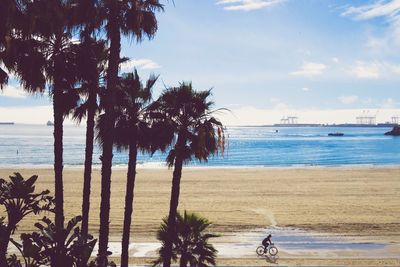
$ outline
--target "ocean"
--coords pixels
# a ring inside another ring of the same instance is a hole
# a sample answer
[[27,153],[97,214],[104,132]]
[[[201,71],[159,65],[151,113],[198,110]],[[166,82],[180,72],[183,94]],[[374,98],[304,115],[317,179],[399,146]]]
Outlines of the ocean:
[[[391,128],[329,127],[228,127],[226,150],[223,156],[222,155],[211,157],[207,163],[194,161],[188,165],[194,167],[296,167],[319,166],[361,166],[366,165],[377,166],[400,165],[400,137],[384,136],[385,132]],[[0,125],[0,167],[51,167],[53,163],[53,127],[42,125],[30,125],[17,124],[13,125]],[[85,139],[85,127],[69,125],[64,127],[64,166],[82,166],[84,161]],[[139,154],[138,159],[139,167],[164,167],[166,154],[156,153],[152,156]],[[127,165],[128,155],[126,151],[115,151],[113,162],[117,167]],[[96,145],[93,158],[95,167],[100,165],[100,148]],[[328,136],[331,132],[341,132],[345,135],[341,137]]]

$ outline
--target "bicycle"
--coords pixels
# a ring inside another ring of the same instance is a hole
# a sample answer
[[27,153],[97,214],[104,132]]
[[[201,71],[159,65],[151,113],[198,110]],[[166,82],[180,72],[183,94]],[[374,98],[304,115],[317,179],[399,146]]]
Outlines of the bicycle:
[[263,246],[261,246],[257,247],[256,251],[257,255],[262,256],[267,256],[268,254],[272,256],[276,256],[278,252],[278,250],[274,243],[272,243],[266,248]]

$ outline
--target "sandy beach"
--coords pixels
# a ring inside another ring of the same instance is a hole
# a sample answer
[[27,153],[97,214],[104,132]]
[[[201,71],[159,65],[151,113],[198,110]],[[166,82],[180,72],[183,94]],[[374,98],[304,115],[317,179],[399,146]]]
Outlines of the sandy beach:
[[[179,209],[196,212],[206,217],[213,222],[211,230],[223,236],[217,242],[231,242],[230,237],[258,229],[264,229],[270,227],[292,228],[319,233],[325,233],[361,239],[367,242],[377,242],[398,245],[400,241],[400,168],[396,167],[375,168],[369,167],[345,168],[335,168],[259,168],[226,168],[222,169],[212,168],[188,168],[184,169],[181,187],[181,195]],[[134,242],[156,242],[155,232],[161,220],[168,213],[172,170],[163,169],[139,169],[137,177],[132,235]],[[118,169],[113,171],[110,232],[112,241],[119,241],[121,237],[124,202],[126,169]],[[310,258],[296,259],[282,253],[278,263],[285,265],[400,265],[400,257],[379,259],[379,256],[357,259],[336,258],[326,259]],[[80,213],[83,169],[64,169],[65,209],[67,219]],[[90,229],[95,235],[98,230],[98,220],[100,197],[100,170],[94,170],[93,177]],[[53,171],[49,169],[21,169],[20,171],[25,177],[35,174],[39,175],[37,189],[50,189],[53,193]],[[231,265],[266,265],[265,261],[252,257],[244,259],[220,259],[220,264]],[[20,225],[19,231],[31,231],[35,218],[29,218]],[[4,178],[16,170],[0,169],[0,177]],[[134,262],[145,262],[149,259],[144,257]]]

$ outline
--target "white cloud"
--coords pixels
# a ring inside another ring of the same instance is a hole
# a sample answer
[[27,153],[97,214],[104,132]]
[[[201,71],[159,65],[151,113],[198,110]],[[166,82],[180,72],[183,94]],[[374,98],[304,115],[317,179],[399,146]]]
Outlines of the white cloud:
[[372,4],[368,4],[355,7],[356,6],[350,6],[341,14],[344,16],[350,16],[357,20],[368,20],[378,18],[385,18],[388,25],[387,29],[379,31],[379,34],[369,36],[367,42],[367,47],[373,52],[379,54],[391,54],[395,53],[397,54],[400,47],[400,0],[380,0],[375,2]]
[[275,5],[287,1],[285,0],[220,0],[216,2],[216,5],[224,5],[224,10],[237,11],[235,10],[248,11],[257,10],[274,6]]
[[[27,124],[36,124],[45,125],[49,120],[53,122],[53,109],[52,105],[47,105],[43,106],[29,106],[31,107],[23,106],[18,106],[0,107],[0,121],[7,122],[11,122]],[[77,123],[70,118],[71,117],[66,117],[64,121],[64,125],[74,125]],[[85,120],[84,120],[81,125],[85,125]]]
[[377,1],[373,4],[364,5],[356,7],[352,6],[348,7],[342,14],[343,16],[347,16],[351,15],[355,16],[356,19],[361,20],[365,20],[374,18],[379,17],[394,17],[398,15],[400,11],[400,0],[390,0],[388,1]]
[[149,59],[132,59],[134,60],[129,60],[121,64],[121,70],[122,72],[126,72],[133,71],[134,68],[147,69],[157,69],[162,67],[157,63]]
[[357,77],[357,78],[366,79],[375,79],[379,78],[381,69],[381,64],[374,62],[370,63],[361,61],[357,61],[355,65],[351,68],[351,74]]
[[342,96],[338,97],[339,101],[344,104],[352,104],[358,101],[359,97],[355,95],[350,95],[348,96]]
[[391,108],[395,108],[397,104],[394,100],[393,98],[388,98],[384,100],[382,104],[382,108],[390,109]]
[[51,105],[47,106],[25,107],[0,107],[0,121],[12,121],[17,123],[40,124],[45,125],[46,122],[53,119],[53,110]]
[[306,92],[310,91],[310,88],[306,87],[304,87],[303,86],[302,91]]
[[400,65],[395,64],[391,64],[387,63],[385,65],[388,70],[397,75],[400,74]]
[[308,63],[304,63],[302,67],[299,70],[291,72],[290,74],[292,75],[299,76],[311,77],[319,75],[321,75],[327,67],[327,66],[321,63],[307,62]]
[[337,57],[333,57],[331,58],[332,62],[337,63],[339,63],[339,59]]
[[397,64],[385,61],[375,61],[371,62],[361,61],[357,61],[349,68],[349,73],[354,76],[361,79],[373,79],[393,77],[397,77],[400,73],[400,64]]
[[276,110],[286,110],[290,108],[290,106],[288,104],[281,102],[277,103],[273,108]]
[[276,109],[288,109],[289,107],[286,103],[282,102],[283,101],[279,98],[272,97],[271,99],[270,97],[270,101],[273,105],[273,108]]
[[18,88],[14,86],[8,85],[3,88],[3,89],[2,93],[0,90],[0,96],[8,97],[13,98],[26,98],[27,96],[26,92],[24,92],[22,88]]
[[373,103],[373,99],[370,97],[367,98],[362,101],[363,104],[372,104]]

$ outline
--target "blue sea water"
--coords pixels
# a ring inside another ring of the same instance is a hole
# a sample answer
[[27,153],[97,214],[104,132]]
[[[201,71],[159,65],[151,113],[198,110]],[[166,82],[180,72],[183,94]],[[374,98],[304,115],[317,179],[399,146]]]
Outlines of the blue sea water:
[[[206,163],[192,162],[190,166],[221,167],[233,166],[242,167],[276,167],[299,166],[337,166],[360,165],[400,165],[400,137],[383,136],[384,132],[389,131],[391,128],[378,128],[300,127],[228,127],[227,132],[227,147],[224,157],[213,157]],[[51,166],[53,162],[53,128],[43,125],[0,125],[0,166]],[[78,166],[83,165],[85,144],[85,126],[64,126],[64,165],[69,166]],[[165,154],[157,153],[151,157],[147,155],[139,155],[138,161],[139,165],[152,167],[165,166]],[[128,153],[115,151],[113,163],[117,165],[127,165]],[[100,149],[96,145],[94,159],[94,165],[100,165]],[[344,137],[328,137],[330,132],[344,132]]]

